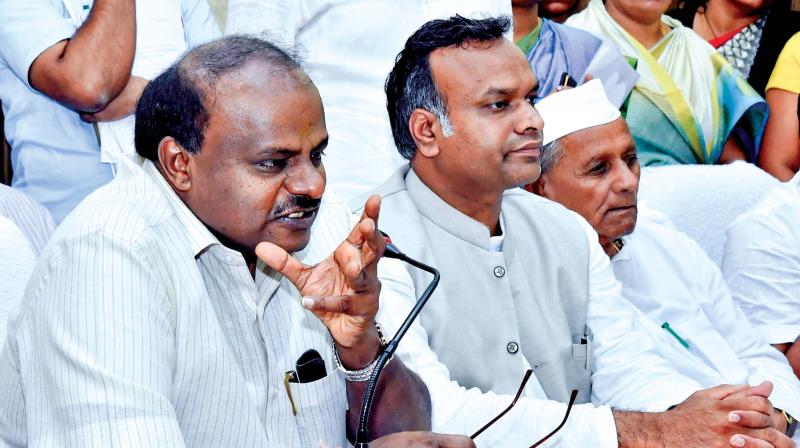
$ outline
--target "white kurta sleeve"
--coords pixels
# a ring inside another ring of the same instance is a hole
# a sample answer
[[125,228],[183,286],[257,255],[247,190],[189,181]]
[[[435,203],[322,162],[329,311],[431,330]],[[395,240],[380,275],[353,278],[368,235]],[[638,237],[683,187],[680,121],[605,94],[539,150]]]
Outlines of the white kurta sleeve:
[[[427,332],[419,323],[414,323],[399,345],[398,355],[406,365],[419,375],[427,386],[431,396],[433,430],[437,432],[470,435],[496,416],[511,403],[513,396],[484,392],[476,388],[467,388],[450,379],[449,371],[429,346]],[[528,446],[557,427],[566,413],[566,405],[539,397],[522,397],[511,411],[474,441],[480,447],[511,446]],[[574,406],[566,425],[545,446],[574,446],[617,447],[616,427],[610,408],[603,406],[596,408],[589,404]],[[379,264],[379,273],[382,284],[380,308],[378,319],[387,331],[388,335],[393,336],[412,308],[416,300],[415,289],[411,279],[401,262],[384,258]],[[475,368],[493,368],[476,364]]]
[[99,232],[93,235],[64,241],[59,249],[48,253],[56,254],[33,274],[25,305],[34,309],[25,313],[17,340],[20,359],[20,376],[25,379],[25,404],[27,412],[28,443],[32,446],[56,446],[65,447],[98,446],[183,447],[184,443],[172,403],[173,375],[175,362],[174,307],[170,304],[162,279],[157,277],[149,267],[153,264],[142,258],[140,249],[112,239]]
[[240,33],[259,34],[266,32],[270,38],[288,46],[294,46],[296,42],[296,34],[299,27],[301,0],[228,0],[226,27],[226,34]]
[[691,394],[701,389],[699,384],[675,371],[659,354],[650,336],[635,319],[635,308],[621,295],[621,285],[614,276],[609,259],[598,242],[598,236],[590,225],[579,215],[572,213],[586,232],[590,247],[590,295],[587,322],[594,336],[594,367],[592,375],[592,399],[595,404],[608,405],[615,409],[630,411],[662,411],[685,400]]

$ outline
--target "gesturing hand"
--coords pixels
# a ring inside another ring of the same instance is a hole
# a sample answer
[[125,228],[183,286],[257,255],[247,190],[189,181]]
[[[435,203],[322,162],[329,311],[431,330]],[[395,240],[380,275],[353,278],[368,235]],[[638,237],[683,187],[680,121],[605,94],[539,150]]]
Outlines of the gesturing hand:
[[380,207],[380,196],[372,196],[366,202],[362,216],[345,241],[340,244],[330,256],[318,264],[311,266],[305,265],[280,247],[268,242],[260,243],[256,248],[256,253],[268,266],[279,272],[295,285],[303,296],[303,306],[312,311],[329,330],[339,349],[340,358],[347,368],[359,369],[370,363],[377,355],[379,344],[374,322],[378,309],[379,294],[381,286],[377,276],[377,264],[384,251],[386,241],[377,226]]

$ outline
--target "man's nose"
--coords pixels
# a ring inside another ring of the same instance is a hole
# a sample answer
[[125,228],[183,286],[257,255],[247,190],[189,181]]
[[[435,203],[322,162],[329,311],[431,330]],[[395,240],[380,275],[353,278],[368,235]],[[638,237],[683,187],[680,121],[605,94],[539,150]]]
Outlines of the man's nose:
[[637,192],[639,184],[639,176],[624,161],[619,161],[620,168],[617,170],[618,174],[615,184],[616,190],[620,192],[631,192],[629,191]]
[[526,104],[521,109],[520,116],[517,122],[516,131],[517,133],[522,134],[534,132],[542,132],[544,125],[543,119],[536,109],[531,104]]
[[314,198],[321,198],[325,188],[325,184],[324,167],[315,165],[309,161],[296,165],[291,171],[290,171],[285,182],[285,186],[288,191],[293,194],[299,196],[303,195]]

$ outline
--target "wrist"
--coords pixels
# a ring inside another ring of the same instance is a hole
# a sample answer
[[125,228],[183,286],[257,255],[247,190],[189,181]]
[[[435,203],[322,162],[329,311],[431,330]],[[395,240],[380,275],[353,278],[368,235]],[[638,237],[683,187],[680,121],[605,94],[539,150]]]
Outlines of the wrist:
[[360,370],[366,367],[378,357],[382,348],[382,344],[375,325],[369,325],[368,329],[350,345],[346,346],[340,344],[334,340],[334,345],[343,368],[349,370]]
[[781,410],[775,408],[773,411],[772,417],[775,425],[775,429],[784,434],[785,434],[788,426],[788,423]]

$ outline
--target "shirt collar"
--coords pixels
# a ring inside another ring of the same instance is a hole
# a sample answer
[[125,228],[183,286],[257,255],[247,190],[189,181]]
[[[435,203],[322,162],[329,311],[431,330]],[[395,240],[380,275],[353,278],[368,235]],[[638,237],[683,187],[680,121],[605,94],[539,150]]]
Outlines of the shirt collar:
[[426,185],[416,174],[412,167],[406,175],[406,187],[419,213],[449,233],[463,240],[486,250],[490,250],[490,233],[488,228],[483,224],[462,213],[444,201]]
[[176,216],[186,230],[186,236],[191,245],[194,256],[197,257],[210,246],[221,243],[196,216],[177,195],[160,172],[150,160],[145,160],[144,165],[145,172],[153,179],[169,202]]

